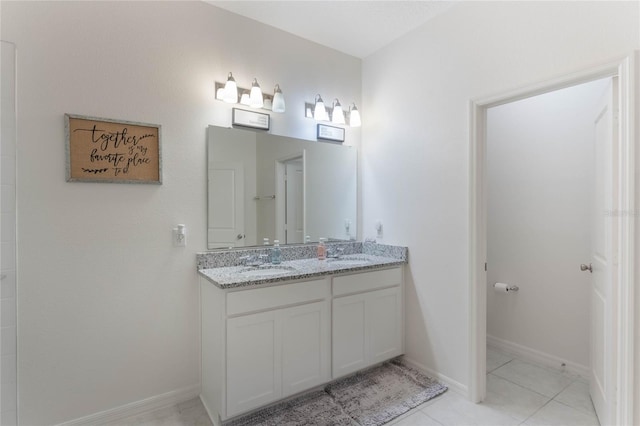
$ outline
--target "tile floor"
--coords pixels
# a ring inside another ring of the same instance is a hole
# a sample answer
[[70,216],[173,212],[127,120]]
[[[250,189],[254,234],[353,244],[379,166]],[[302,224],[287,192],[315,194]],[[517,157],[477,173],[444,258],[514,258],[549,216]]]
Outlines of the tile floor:
[[[448,391],[444,394],[425,403],[391,422],[388,426],[518,426],[600,426],[588,393],[588,384],[585,379],[518,359],[507,354],[488,348],[487,353],[487,396],[484,402],[480,404],[471,403],[467,399],[452,391]],[[190,401],[111,424],[108,426],[208,426],[212,425],[199,399],[195,399]]]

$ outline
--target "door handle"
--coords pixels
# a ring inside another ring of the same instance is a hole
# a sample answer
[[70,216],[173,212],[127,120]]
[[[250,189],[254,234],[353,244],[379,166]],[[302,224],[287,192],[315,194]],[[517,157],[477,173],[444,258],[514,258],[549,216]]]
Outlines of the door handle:
[[587,271],[587,270],[591,273],[593,272],[592,265],[592,264],[587,265],[585,264],[581,264],[580,266],[580,270],[583,271]]
[[245,236],[245,234],[238,234],[237,236],[237,240],[240,240],[244,238]]

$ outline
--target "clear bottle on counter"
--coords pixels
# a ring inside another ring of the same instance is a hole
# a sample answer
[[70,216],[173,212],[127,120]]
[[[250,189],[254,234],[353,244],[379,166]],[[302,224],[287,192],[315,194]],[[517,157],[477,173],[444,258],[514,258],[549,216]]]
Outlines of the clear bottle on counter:
[[270,238],[263,238],[263,245],[268,246],[270,244],[269,239]]
[[271,250],[271,263],[274,264],[280,264],[282,261],[282,254],[279,242],[279,240],[274,240],[274,244],[272,249]]
[[319,242],[317,248],[317,256],[318,260],[325,260],[326,258],[326,248],[325,243],[326,239],[321,237],[320,239],[319,237]]

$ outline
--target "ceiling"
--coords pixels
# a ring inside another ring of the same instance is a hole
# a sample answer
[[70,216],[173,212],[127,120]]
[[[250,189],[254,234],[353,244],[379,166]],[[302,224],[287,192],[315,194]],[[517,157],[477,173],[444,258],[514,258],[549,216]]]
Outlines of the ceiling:
[[303,38],[359,58],[366,57],[451,7],[456,1],[415,0],[375,1],[360,0],[354,1],[280,1],[258,0],[251,1],[239,0],[231,1],[205,0],[206,2],[229,11],[280,29]]

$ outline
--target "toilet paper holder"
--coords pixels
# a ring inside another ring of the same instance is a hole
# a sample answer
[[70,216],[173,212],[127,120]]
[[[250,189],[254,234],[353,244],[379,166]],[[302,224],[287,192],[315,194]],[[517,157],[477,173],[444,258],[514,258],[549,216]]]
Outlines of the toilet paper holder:
[[500,283],[494,283],[493,285],[494,289],[498,290],[499,291],[514,292],[519,291],[519,287],[517,285]]

